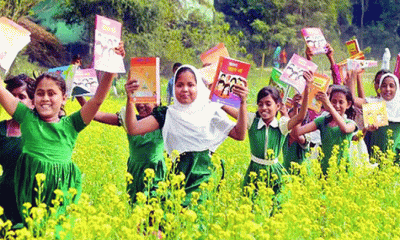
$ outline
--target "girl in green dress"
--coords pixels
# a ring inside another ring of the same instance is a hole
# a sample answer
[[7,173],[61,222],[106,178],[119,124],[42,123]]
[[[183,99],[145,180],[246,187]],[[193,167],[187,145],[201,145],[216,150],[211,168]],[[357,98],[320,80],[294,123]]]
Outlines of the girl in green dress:
[[[321,162],[322,173],[326,174],[329,166],[329,160],[331,156],[334,145],[338,145],[342,146],[343,142],[347,139],[347,146],[340,147],[341,148],[337,157],[339,165],[342,158],[349,159],[348,152],[344,150],[349,147],[352,139],[353,132],[357,130],[356,123],[352,120],[354,117],[353,100],[352,95],[348,87],[344,86],[334,85],[332,88],[329,99],[326,93],[322,92],[317,93],[316,99],[322,102],[324,109],[330,113],[319,117],[313,121],[301,127],[296,131],[299,136],[316,130],[320,130],[321,140],[322,145],[321,146],[324,156]],[[347,156],[343,154],[347,152]]]
[[[0,121],[0,164],[3,169],[3,174],[0,178],[0,197],[0,205],[4,210],[3,218],[10,220],[14,224],[23,221],[18,211],[14,190],[14,174],[17,160],[21,154],[22,148],[21,133],[19,124],[13,119]],[[20,74],[20,75],[10,78],[5,81],[7,90],[12,93],[13,96],[28,107],[32,109],[33,105],[32,101],[34,93],[34,80],[24,74]]]
[[[134,136],[127,134],[129,146],[130,155],[128,159],[127,168],[128,173],[132,176],[132,180],[127,183],[127,191],[130,196],[131,203],[136,203],[136,194],[139,192],[143,192],[147,195],[155,195],[156,190],[158,187],[157,183],[165,179],[166,167],[163,152],[164,154],[164,147],[162,135],[160,129],[142,135],[138,135]],[[124,106],[119,113],[116,114],[97,112],[93,120],[110,125],[118,126],[122,126],[126,129],[125,119],[126,111]],[[136,103],[135,106],[138,113],[135,117],[139,120],[149,116],[157,105],[148,103]],[[145,186],[144,182],[145,174],[145,170],[149,168],[154,169],[155,175],[149,193]],[[83,106],[86,102],[83,97],[77,97],[79,103]]]
[[[286,116],[281,116],[279,120],[275,117],[282,106],[282,100],[277,89],[269,86],[260,90],[257,96],[257,104],[258,108],[256,113],[248,113],[248,130],[251,154],[251,161],[244,178],[243,186],[247,186],[250,182],[266,181],[268,187],[271,187],[275,192],[279,191],[282,181],[282,176],[288,173],[278,160],[278,157],[284,145],[285,140],[290,130],[303,121],[306,115],[309,90],[309,86],[312,82],[313,76],[311,72],[305,72],[304,77],[306,84],[301,108],[299,113],[290,119]],[[256,178],[252,179],[251,172],[257,173]],[[261,170],[265,170],[266,175],[262,177]]]
[[[58,75],[50,73],[44,73],[37,78],[35,84],[34,107],[33,111],[23,104],[2,86],[0,86],[0,103],[8,114],[12,116],[20,125],[23,144],[22,153],[17,162],[15,174],[15,193],[19,212],[23,215],[23,204],[28,202],[36,206],[36,198],[48,207],[52,206],[51,202],[55,197],[54,190],[59,189],[63,192],[62,203],[57,212],[62,213],[68,204],[68,189],[75,188],[77,192],[72,201],[77,201],[81,192],[81,174],[78,168],[71,160],[72,153],[78,134],[82,130],[91,122],[110,89],[115,73],[105,73],[93,98],[78,111],[69,116],[59,117],[60,112],[67,99],[65,81]],[[122,42],[116,50],[118,54],[125,55]],[[40,195],[35,189],[39,188],[37,179],[42,180],[43,184]]]
[[[164,141],[165,150],[170,154],[173,150],[177,150],[180,154],[180,159],[176,167],[177,172],[182,172],[185,176],[185,185],[186,197],[183,203],[184,206],[188,205],[190,201],[191,193],[198,190],[201,183],[208,181],[212,173],[212,165],[210,152],[214,152],[227,136],[237,140],[241,140],[245,139],[247,113],[246,108],[247,86],[234,85],[233,92],[240,97],[241,101],[238,120],[236,124],[230,120],[221,108],[220,104],[210,102],[209,97],[210,93],[203,82],[195,67],[188,65],[183,65],[176,71],[173,92],[175,101],[171,106],[158,108],[154,110],[152,115],[138,121],[133,110],[134,102],[131,96],[133,94],[128,94],[126,117],[126,122],[128,134],[133,135],[144,134],[161,128]],[[139,85],[137,80],[133,80],[127,83],[126,88],[127,92],[132,93],[138,89]]]

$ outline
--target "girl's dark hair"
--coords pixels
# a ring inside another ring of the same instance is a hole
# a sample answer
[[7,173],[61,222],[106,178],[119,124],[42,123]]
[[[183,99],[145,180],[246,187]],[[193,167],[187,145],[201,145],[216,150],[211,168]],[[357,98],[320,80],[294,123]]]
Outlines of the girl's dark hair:
[[[195,76],[196,76],[196,75],[192,69],[188,67],[180,67],[177,71],[175,75],[175,84],[176,82],[176,81],[182,73],[187,72],[187,71],[191,73]],[[197,82],[197,79],[196,80]]]
[[[344,94],[346,98],[346,100],[351,102],[351,106],[345,111],[345,115],[346,113],[348,119],[354,120],[356,113],[355,109],[354,108],[354,100],[352,94],[350,90],[347,86],[341,85],[333,85],[332,88],[329,98],[331,100],[334,93],[335,93],[339,92]],[[332,116],[329,119],[330,122],[333,119]]]
[[282,103],[282,99],[281,99],[279,91],[274,87],[270,86],[268,86],[263,88],[258,92],[257,97],[257,105],[261,99],[270,95],[272,95],[271,96],[275,102],[276,103]]
[[16,76],[10,77],[6,80],[4,81],[6,85],[6,89],[10,92],[14,91],[13,90],[23,86],[26,86],[26,91],[29,98],[32,99],[34,98],[35,80],[31,78],[24,74],[21,74]]
[[53,80],[60,89],[63,95],[66,94],[66,85],[65,81],[62,76],[58,75],[58,74],[46,72],[46,73],[41,74],[36,80],[35,85],[35,92],[37,88],[37,87],[42,80],[46,78],[49,79]]
[[387,73],[390,73],[390,71],[383,69],[381,69],[381,70],[377,72],[374,78],[374,84],[379,84],[380,78],[381,76]]

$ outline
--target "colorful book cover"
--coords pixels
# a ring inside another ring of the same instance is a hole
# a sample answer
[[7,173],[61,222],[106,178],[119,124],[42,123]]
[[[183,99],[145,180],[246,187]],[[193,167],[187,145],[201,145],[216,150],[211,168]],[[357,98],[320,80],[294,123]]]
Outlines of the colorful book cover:
[[377,66],[378,64],[378,62],[373,60],[364,60],[352,59],[348,59],[347,62],[347,70],[355,70],[368,68]]
[[379,127],[389,125],[388,120],[387,113],[386,104],[385,100],[380,102],[376,102],[363,104],[362,106],[363,116],[364,126],[367,127],[374,124],[375,126]]
[[278,89],[279,92],[282,100],[285,96],[287,91],[288,91],[289,85],[285,83],[280,80],[280,75],[281,77],[282,73],[279,69],[275,68],[273,68],[271,72],[270,80],[269,81],[269,85],[274,87]]
[[98,87],[98,81],[95,69],[77,69],[75,73],[75,74],[71,88],[71,95],[74,96],[94,96],[95,93]]
[[400,77],[400,52],[397,56],[396,65],[395,64],[394,75],[397,76],[399,79]]
[[217,70],[219,58],[221,56],[230,58],[229,57],[229,53],[224,44],[225,43],[219,43],[219,44],[203,53],[200,56],[201,62],[202,60],[203,65],[208,65],[198,70],[210,85],[211,83],[212,85]]
[[95,35],[94,58],[94,69],[104,71],[116,73],[126,73],[123,61],[123,57],[115,53],[114,48],[118,47],[121,37],[122,24],[114,20],[98,15],[96,15],[95,26]]
[[160,61],[158,57],[137,57],[135,58],[131,58],[129,76],[130,80],[135,79],[139,81],[140,89],[135,92],[133,97],[136,103],[153,103],[160,104]]
[[303,76],[303,72],[308,71],[310,71],[314,73],[317,69],[317,65],[314,63],[304,58],[303,58],[296,54],[293,54],[293,55],[286,67],[284,69],[280,78],[280,80],[290,85],[294,88],[300,93],[303,93],[305,86],[306,82]]
[[241,98],[232,92],[233,86],[236,84],[244,84],[243,81],[247,79],[247,76],[250,69],[250,64],[233,59],[221,56],[218,65],[217,70],[211,90],[210,97],[211,101],[218,102],[232,107],[239,108],[240,104]]
[[[347,71],[347,59],[344,60],[337,64],[339,69],[339,74],[340,72],[341,79],[346,79]],[[361,51],[356,54],[350,57],[350,59],[365,60],[365,57],[362,51]]]
[[301,31],[306,43],[306,44],[310,49],[314,56],[315,55],[325,53],[327,52],[327,47],[326,49],[327,42],[320,28],[303,28]]
[[346,42],[346,46],[350,55],[351,56],[355,55],[361,51],[359,46],[357,38]]
[[314,73],[314,79],[313,83],[310,88],[308,103],[308,108],[315,111],[315,112],[319,113],[321,109],[322,103],[315,98],[316,94],[319,92],[326,92],[328,88],[330,83],[330,79],[327,75],[316,73]]
[[30,32],[24,28],[12,21],[5,17],[1,17],[0,20],[0,69],[7,73],[18,53],[21,50],[30,42]]
[[72,92],[73,83],[77,67],[76,65],[67,65],[69,66],[65,66],[49,69],[48,72],[52,72],[57,74],[59,75],[65,80],[66,84],[67,91],[66,93],[68,97],[70,97]]

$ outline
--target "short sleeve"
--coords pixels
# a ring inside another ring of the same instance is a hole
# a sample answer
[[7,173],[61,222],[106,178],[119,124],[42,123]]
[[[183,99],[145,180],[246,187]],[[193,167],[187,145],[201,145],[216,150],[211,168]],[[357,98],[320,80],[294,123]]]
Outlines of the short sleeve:
[[20,102],[19,101],[16,109],[12,117],[13,117],[13,119],[17,121],[17,122],[21,124],[22,123],[24,119],[26,119],[27,114],[29,114],[32,110],[27,107],[27,106]]
[[165,106],[160,107],[154,108],[152,114],[158,123],[159,124],[159,128],[162,129],[165,123],[166,114],[167,112],[167,107]]
[[256,116],[256,113],[249,112],[247,115],[248,116],[247,123],[247,129],[250,129],[252,124],[253,124],[254,120]]
[[228,118],[227,114],[223,111],[224,110],[219,109],[215,112],[213,119],[212,117],[211,124],[212,124],[214,128],[218,129],[218,132],[220,132],[224,134],[225,135],[229,135],[230,131],[234,128],[236,124]]
[[314,121],[314,122],[316,125],[317,129],[321,129],[321,127],[323,124],[325,120],[325,117],[323,116],[319,117],[317,117]]
[[288,129],[288,123],[290,119],[289,117],[282,116],[279,120],[278,124],[279,126],[280,132],[284,135],[286,136],[290,131]]
[[67,117],[71,119],[70,120],[76,131],[79,132],[83,130],[86,126],[86,125],[83,120],[81,115],[81,111],[78,111]]

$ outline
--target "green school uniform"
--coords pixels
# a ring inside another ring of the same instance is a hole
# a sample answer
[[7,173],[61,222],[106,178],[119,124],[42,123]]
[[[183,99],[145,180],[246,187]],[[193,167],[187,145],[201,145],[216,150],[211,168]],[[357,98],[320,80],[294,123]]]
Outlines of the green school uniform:
[[19,103],[13,117],[16,121],[20,123],[23,144],[22,153],[17,162],[15,174],[15,190],[17,201],[17,205],[21,214],[24,208],[23,203],[30,202],[33,206],[37,206],[35,200],[39,195],[35,190],[38,186],[35,176],[39,173],[44,173],[46,177],[41,195],[43,204],[44,203],[48,206],[52,206],[51,202],[55,197],[54,190],[59,189],[63,191],[64,195],[62,204],[58,210],[58,213],[63,213],[70,201],[67,197],[69,188],[75,188],[78,194],[72,199],[76,203],[81,193],[81,173],[79,169],[71,160],[72,152],[79,132],[85,128],[85,124],[82,119],[80,111],[76,112],[69,116],[62,117],[59,122],[53,123],[48,123],[41,120],[37,114],[23,104]]
[[[133,181],[127,184],[127,191],[131,198],[132,203],[136,202],[136,193],[140,192],[144,192],[146,195],[155,196],[155,192],[158,182],[164,180],[166,172],[167,171],[164,159],[164,147],[162,134],[160,128],[158,130],[148,133],[143,136],[139,135],[135,136],[128,135],[130,154],[127,165],[127,170],[133,177]],[[149,192],[144,183],[145,171],[147,168],[153,169],[155,173],[155,177],[151,186]],[[137,115],[138,120],[141,118]]]
[[[390,139],[394,140],[393,150],[398,154],[399,153],[400,143],[400,122],[389,122],[389,125],[380,127],[375,131],[371,132],[368,132],[367,136],[365,138],[366,145],[367,145],[370,156],[372,156],[373,152],[373,151],[372,147],[375,146],[379,147],[381,151],[385,152],[387,151],[387,147],[388,141]],[[387,132],[388,130],[392,130],[393,134],[394,135],[390,138],[388,138]]]
[[[279,189],[282,181],[282,176],[287,174],[287,172],[280,162],[278,162],[278,157],[282,148],[283,148],[286,136],[288,133],[287,126],[288,118],[282,117],[279,121],[275,118],[267,127],[262,119],[254,113],[248,113],[248,132],[250,144],[250,148],[252,156],[252,160],[246,172],[243,184],[245,186],[251,182],[250,176],[250,172],[255,172],[257,175],[257,179],[260,179],[260,170],[264,168],[269,176],[265,178],[267,185],[273,188],[276,193]],[[268,163],[262,162],[266,158],[268,149],[272,149],[275,155],[270,158]],[[278,178],[277,180],[272,180],[272,174],[276,174]]]
[[289,140],[290,136],[288,134],[283,145],[282,151],[283,155],[283,165],[288,172],[290,172],[291,164],[291,162],[296,162],[294,163],[302,164],[304,160],[305,161],[306,157],[307,156],[305,156],[309,149],[308,150],[309,141],[307,137],[306,139],[306,143],[303,145],[295,141],[289,146]]
[[[340,145],[339,155],[337,156],[338,160],[338,164],[340,164],[340,160],[343,158],[349,161],[349,151],[345,151],[345,150],[342,146],[344,140],[348,140],[348,144],[345,148],[349,148],[352,139],[353,133],[343,134],[339,127],[340,126],[330,127],[328,122],[330,115],[322,116],[315,119],[314,121],[317,127],[320,131],[322,145],[321,146],[324,156],[321,162],[321,167],[324,174],[326,174],[329,166],[329,160],[332,155],[332,150],[335,145]],[[356,123],[353,120],[345,119],[346,123],[352,122],[356,127]],[[355,130],[357,130],[357,126]]]
[[[201,183],[206,182],[211,178],[213,165],[211,161],[211,155],[209,150],[203,150],[205,151],[194,152],[196,151],[181,153],[179,161],[176,166],[176,174],[182,172],[185,176],[185,186],[186,197],[181,205],[186,206],[190,203],[191,193],[199,190]],[[164,125],[167,112],[167,107],[160,107],[153,110],[153,115],[159,124],[161,130]]]
[[14,191],[14,176],[17,160],[21,154],[22,146],[21,137],[11,137],[7,136],[7,121],[0,121],[0,164],[3,169],[3,174],[0,178],[0,205],[4,210],[4,217],[9,220],[13,223],[18,223],[23,221],[19,213],[16,203],[16,199]]

